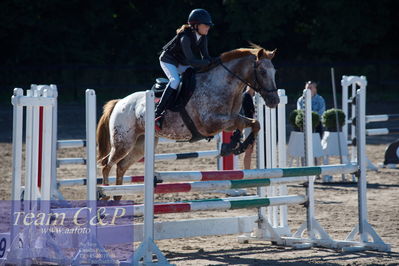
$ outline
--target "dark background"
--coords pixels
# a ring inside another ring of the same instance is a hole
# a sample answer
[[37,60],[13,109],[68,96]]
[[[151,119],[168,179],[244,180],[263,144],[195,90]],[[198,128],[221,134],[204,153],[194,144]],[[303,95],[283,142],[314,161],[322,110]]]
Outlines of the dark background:
[[216,25],[209,33],[209,47],[211,55],[215,56],[225,51],[248,46],[248,40],[270,49],[279,49],[274,61],[277,72],[278,88],[284,88],[292,97],[300,95],[305,81],[312,79],[320,82],[319,91],[331,104],[332,98],[330,68],[335,67],[338,94],[340,90],[341,75],[366,75],[368,80],[368,100],[394,101],[399,88],[398,1],[390,0],[315,0],[252,0],[248,1],[220,0],[183,1],[171,0],[166,1],[90,0],[1,0],[0,5],[0,95],[2,104],[8,101],[14,87],[28,88],[30,84],[54,84],[58,85],[61,102],[84,102],[83,91],[87,88],[96,89],[100,106],[105,100],[124,96],[138,90],[148,89],[156,77],[163,75],[157,58],[162,46],[174,36],[176,28],[186,22],[189,12],[195,8],[205,8],[210,12]]

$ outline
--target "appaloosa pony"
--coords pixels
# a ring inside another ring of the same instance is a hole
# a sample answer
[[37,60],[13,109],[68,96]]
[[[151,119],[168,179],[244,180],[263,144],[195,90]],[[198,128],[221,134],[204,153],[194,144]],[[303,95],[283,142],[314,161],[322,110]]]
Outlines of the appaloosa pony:
[[[275,70],[271,61],[276,51],[268,51],[254,44],[251,48],[242,48],[223,53],[221,57],[222,63],[204,72],[195,74],[196,88],[185,108],[194,123],[197,130],[201,135],[206,137],[215,135],[222,131],[232,131],[238,128],[241,132],[244,128],[251,127],[255,137],[261,126],[257,120],[244,117],[239,114],[242,101],[242,93],[246,86],[250,86],[263,97],[268,107],[273,108],[277,106],[279,102],[275,81]],[[120,186],[123,182],[123,176],[128,168],[134,163],[143,158],[144,152],[144,137],[145,91],[137,92],[118,100],[111,100],[103,106],[103,114],[99,121],[97,131],[98,159],[102,166],[103,184],[109,184],[108,176],[113,165],[117,164],[116,177],[116,184]],[[176,140],[190,140],[192,136],[191,132],[186,126],[181,117],[180,113],[168,110],[165,115],[162,130],[155,133],[157,137],[163,137]],[[121,197],[114,197],[115,200]]]

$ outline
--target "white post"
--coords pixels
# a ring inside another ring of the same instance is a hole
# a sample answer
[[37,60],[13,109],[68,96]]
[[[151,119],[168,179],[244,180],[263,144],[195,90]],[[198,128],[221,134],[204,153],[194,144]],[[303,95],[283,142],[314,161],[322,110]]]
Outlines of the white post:
[[140,246],[133,255],[133,265],[139,264],[141,259],[143,264],[148,265],[152,264],[153,260],[152,259],[153,254],[156,255],[159,264],[167,265],[168,263],[166,259],[154,242],[154,166],[155,150],[154,139],[155,135],[154,124],[155,117],[154,110],[155,109],[154,102],[154,91],[146,91],[145,95],[146,99],[145,118],[145,153],[144,157],[145,169],[144,187],[145,191],[144,196],[144,234],[143,241]]
[[[312,117],[311,102],[311,90],[305,88],[304,92],[305,104],[304,128],[305,142],[304,140],[305,146],[305,154],[306,166],[314,166],[313,145]],[[309,176],[307,190],[308,201],[307,214],[307,230],[310,237],[314,239],[313,229],[314,207],[314,176]]]
[[[85,109],[86,131],[86,153],[87,159],[86,164],[87,186],[87,200],[88,204],[92,210],[96,210],[94,212],[90,212],[88,216],[91,220],[96,214],[97,206],[97,175],[96,152],[96,95],[94,90],[87,89],[85,93]],[[96,226],[90,226],[90,236],[92,240],[95,240],[97,236],[97,230]]]
[[86,166],[88,185],[87,183],[88,191],[87,200],[92,201],[97,201],[96,193],[97,177],[96,152],[96,95],[94,90],[87,89],[85,93],[86,101],[86,113],[85,111],[86,119],[86,147],[87,159]]
[[[257,153],[257,167],[258,169],[262,169],[266,168],[265,147],[267,145],[265,142],[265,106],[263,98],[258,94],[256,94],[256,108],[257,118],[260,123],[260,131],[258,132]],[[260,221],[267,218],[266,217],[266,208],[264,207],[260,207],[262,208],[258,208],[258,214]],[[266,195],[266,188],[264,187],[259,187],[258,186],[257,191],[258,196],[263,197],[267,196]]]
[[[12,141],[13,145],[12,149],[13,149],[12,182],[12,213],[15,213],[15,211],[20,211],[21,191],[22,171],[22,144],[23,118],[23,106],[19,106],[13,103],[13,139]],[[15,88],[12,98],[19,97],[23,96],[23,90],[19,88]],[[12,226],[11,230],[10,241],[13,241],[15,236],[17,232],[17,226]]]
[[367,178],[366,174],[367,164],[365,149],[366,145],[365,134],[365,84],[361,84],[358,93],[359,99],[356,99],[356,108],[358,108],[357,124],[356,124],[358,135],[357,141],[358,163],[360,170],[360,175],[358,179],[358,200],[359,208],[358,212],[359,218],[359,232],[361,241],[366,242],[368,241],[368,237],[365,228],[367,221],[368,223],[367,204],[367,194],[366,196],[367,188]]
[[[58,128],[57,129],[58,122],[58,103],[56,99],[52,111],[52,148],[51,169],[51,177],[52,181],[51,192],[51,196],[57,198],[59,194],[58,192],[57,181],[57,150]],[[53,96],[55,99],[59,98],[58,97],[58,93],[56,85],[52,84],[51,83],[50,87],[52,90]]]
[[[155,120],[154,113],[151,111],[154,110],[154,97],[153,92],[146,91],[146,104],[145,127],[146,136],[145,139],[145,195],[144,202],[145,206],[144,217],[145,221],[144,230],[144,239],[149,241],[153,241],[154,237],[154,230],[153,226],[154,222],[154,148],[154,118]],[[144,262],[152,262],[152,253],[149,246],[148,246],[144,256]]]
[[342,110],[345,115],[345,122],[342,128],[342,132],[344,133],[345,141],[348,141],[348,135],[349,137],[348,130],[348,123],[350,120],[348,114],[348,85],[349,87],[348,81],[348,77],[346,76],[342,76],[341,82],[342,90]]
[[[215,137],[217,138],[216,145],[216,150],[221,151],[222,141],[223,143],[222,138],[222,134],[223,134],[222,132],[220,133]],[[223,168],[223,157],[219,155],[218,157],[217,155],[217,170],[222,170]]]
[[[353,105],[354,98],[356,94],[356,83],[354,82],[352,82],[351,91],[351,98],[352,102],[351,107],[350,121],[354,121],[352,120],[355,119],[356,115],[356,107],[354,103]],[[351,131],[350,129],[351,135],[350,134],[352,144],[355,138],[356,140],[356,128],[354,124],[352,122],[351,125]],[[352,145],[351,154],[351,161],[353,162],[357,160],[356,151],[356,150]]]
[[[271,133],[272,131],[270,126],[271,124],[271,109],[266,106],[264,107],[265,111],[264,119],[265,123],[264,127],[265,137],[265,143],[264,147],[265,151],[265,159],[266,167],[264,168],[272,168],[272,150]],[[267,207],[268,219],[269,223],[273,225],[273,227],[275,227],[274,220],[274,207],[269,206],[271,207]],[[268,186],[266,189],[266,195],[269,197],[273,196],[273,190],[272,186]]]
[[264,169],[266,165],[265,164],[265,134],[264,129],[265,131],[264,124],[265,119],[264,114],[264,101],[259,94],[255,94],[256,104],[256,109],[257,119],[260,123],[260,131],[258,132],[257,151],[257,168],[260,169]]
[[[50,206],[49,202],[51,198],[51,189],[52,185],[51,168],[52,150],[53,152],[52,145],[53,140],[52,135],[52,124],[53,120],[52,116],[53,112],[53,108],[52,104],[47,106],[43,106],[43,112],[42,123],[43,127],[39,129],[42,133],[42,165],[38,167],[42,167],[41,184],[41,199],[47,202],[43,205],[46,206],[45,213],[49,213],[50,209],[49,210]],[[43,93],[43,97],[47,97],[49,98],[53,97],[52,90],[45,89]]]
[[[360,88],[357,92],[356,97],[356,119],[357,154],[359,170],[358,183],[358,215],[359,219],[358,224],[347,237],[346,240],[353,241],[358,233],[360,240],[357,245],[345,249],[349,251],[354,250],[363,250],[367,248],[382,251],[390,251],[391,249],[390,245],[385,243],[370,224],[368,222],[367,197],[367,173],[366,138],[365,131],[366,133],[366,116],[365,111],[366,87],[367,83],[364,77],[359,83]],[[369,236],[373,240],[369,241]]]
[[[269,111],[270,117],[268,126],[270,129],[270,143],[271,145],[269,147],[271,155],[270,157],[271,161],[271,168],[276,168],[277,166],[277,143],[276,138],[277,128],[276,109],[272,109],[268,108],[270,112]],[[278,211],[279,207],[277,206],[273,206],[272,209],[272,219],[274,227],[278,227],[279,223],[278,215]],[[270,186],[271,190],[271,196],[278,196],[278,192],[279,186]]]
[[[286,111],[287,97],[285,94],[285,90],[279,89],[278,93],[280,100],[280,102],[277,108],[277,121],[276,119],[278,134],[278,168],[286,167]],[[282,205],[280,208],[280,226],[284,227],[288,227],[288,211],[286,205]],[[288,193],[286,185],[280,185],[280,195],[287,195]]]
[[[32,111],[33,107],[31,106],[27,106],[26,109],[26,126],[25,145],[26,149],[25,154],[25,180],[24,201],[28,203],[31,199],[31,192],[33,184],[31,183],[32,167],[31,169],[32,161],[32,133],[33,113]],[[32,91],[27,89],[26,96],[32,96]]]

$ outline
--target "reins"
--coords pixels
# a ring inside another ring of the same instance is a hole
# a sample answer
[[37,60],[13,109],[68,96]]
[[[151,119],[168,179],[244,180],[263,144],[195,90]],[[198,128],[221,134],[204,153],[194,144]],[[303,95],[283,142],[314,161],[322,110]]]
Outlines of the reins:
[[[247,86],[253,89],[257,92],[259,92],[261,88],[261,86],[258,88],[257,88],[253,86],[249,83],[233,72],[221,62],[220,61],[220,65],[228,72],[243,83]],[[257,74],[256,68],[257,70],[256,62],[254,62],[254,71],[255,83],[259,85]],[[270,89],[264,89],[268,92],[273,92],[277,91],[277,89],[273,89],[269,90]]]

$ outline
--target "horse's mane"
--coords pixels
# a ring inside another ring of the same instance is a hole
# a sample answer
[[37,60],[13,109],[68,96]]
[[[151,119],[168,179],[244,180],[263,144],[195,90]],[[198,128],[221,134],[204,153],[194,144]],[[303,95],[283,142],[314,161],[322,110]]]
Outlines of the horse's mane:
[[272,51],[267,50],[260,46],[253,43],[250,43],[250,48],[240,48],[226,52],[222,53],[220,57],[222,62],[228,62],[234,59],[243,57],[249,55],[255,55],[257,58],[257,60],[264,59],[272,59],[274,55],[276,50]]
[[[274,57],[276,50],[276,49],[272,51],[267,50],[260,46],[250,42],[250,48],[240,48],[226,52],[222,53],[220,56],[221,61],[224,63],[228,62],[235,59],[250,55],[255,55],[257,59],[257,60],[266,59],[270,59],[270,60]],[[207,66],[203,68],[198,71],[199,73],[203,73],[208,71],[216,67],[218,65],[213,65]]]

